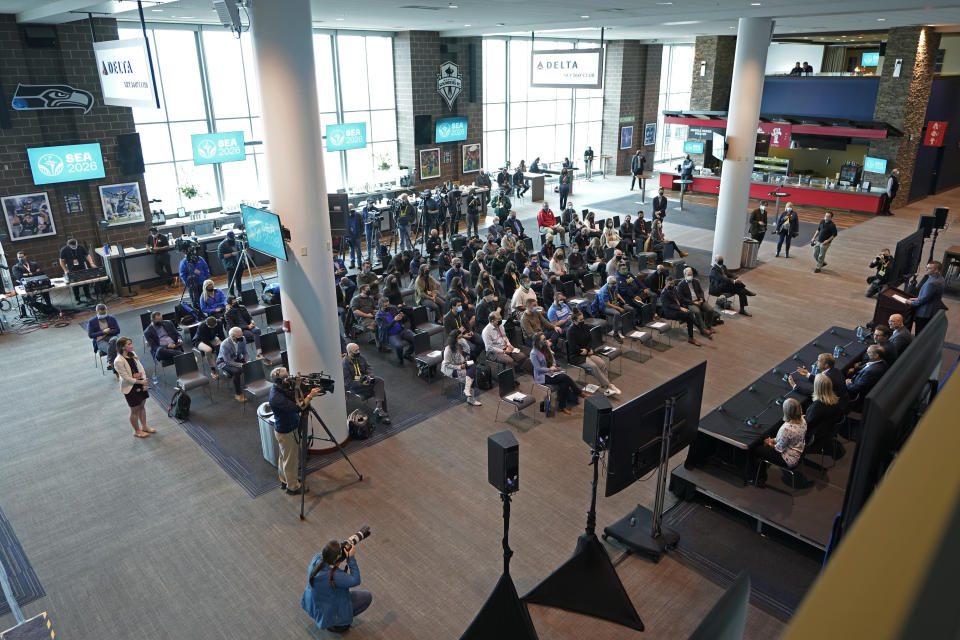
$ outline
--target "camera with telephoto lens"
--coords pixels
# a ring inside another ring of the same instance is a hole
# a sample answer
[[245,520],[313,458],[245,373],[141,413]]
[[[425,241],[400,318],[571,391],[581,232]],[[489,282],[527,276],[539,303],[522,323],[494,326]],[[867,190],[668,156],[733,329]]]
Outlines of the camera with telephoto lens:
[[328,375],[322,372],[317,373],[298,374],[289,378],[292,386],[301,390],[305,394],[314,389],[318,389],[321,395],[334,392],[335,386],[335,381]]
[[369,526],[363,525],[357,532],[341,542],[341,554],[340,561],[346,558],[346,553],[362,540],[370,536],[371,532]]

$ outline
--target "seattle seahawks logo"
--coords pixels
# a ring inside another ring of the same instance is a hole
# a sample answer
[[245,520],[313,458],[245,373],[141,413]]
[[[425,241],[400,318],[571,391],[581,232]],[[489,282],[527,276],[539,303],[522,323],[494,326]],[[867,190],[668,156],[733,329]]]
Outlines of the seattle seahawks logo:
[[88,113],[94,104],[93,95],[89,92],[64,85],[28,85],[18,84],[11,105],[14,110],[82,109],[84,114]]

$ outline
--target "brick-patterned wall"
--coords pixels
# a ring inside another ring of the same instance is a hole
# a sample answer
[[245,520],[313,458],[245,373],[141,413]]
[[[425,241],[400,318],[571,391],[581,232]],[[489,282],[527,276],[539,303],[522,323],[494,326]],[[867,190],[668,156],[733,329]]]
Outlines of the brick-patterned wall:
[[[619,118],[621,114],[621,91],[623,72],[624,46],[625,41],[608,41],[605,45],[606,49],[604,62],[603,103],[601,135],[601,150],[594,150],[598,154],[611,155],[615,160],[619,154],[619,145],[620,127]],[[619,175],[619,163],[615,163],[616,170]],[[599,169],[599,164],[595,164],[595,168]]]
[[[412,31],[395,34],[394,44],[398,129],[400,162],[415,169],[418,189],[433,188],[448,180],[471,183],[476,173],[462,174],[462,145],[482,142],[483,124],[482,97],[482,50],[480,38],[441,38],[437,32]],[[457,116],[468,117],[468,136],[466,141],[438,144],[414,145],[414,115],[432,115],[434,124],[438,118]],[[451,110],[437,91],[437,78],[441,64],[449,60],[458,64],[463,87]],[[441,160],[441,176],[435,179],[421,180],[419,174],[419,150],[439,147]],[[471,73],[468,46],[475,45],[475,60],[478,74],[474,102],[470,102],[469,87]],[[452,162],[443,163],[443,154],[449,150]]]
[[[0,14],[0,78],[9,100],[18,84],[64,84],[88,91],[94,96],[94,107],[85,115],[80,110],[10,111],[12,128],[0,130],[0,196],[47,192],[56,230],[55,236],[13,242],[9,240],[5,224],[0,224],[3,248],[8,260],[15,260],[15,253],[22,248],[51,275],[60,275],[60,266],[54,266],[60,249],[69,237],[75,237],[91,250],[107,242],[142,243],[150,220],[149,209],[145,214],[146,222],[101,230],[96,223],[103,218],[98,186],[138,180],[145,207],[148,198],[142,176],[121,175],[117,154],[116,135],[135,131],[131,108],[104,105],[92,47],[89,23],[85,20],[56,26],[57,46],[53,48],[31,48],[26,45],[13,15]],[[100,142],[106,174],[105,179],[38,186],[33,184],[26,153],[26,148]],[[117,25],[114,19],[94,19],[97,41],[117,39]],[[84,212],[72,215],[66,215],[64,195],[79,192]]]
[[[736,45],[736,36],[698,36],[695,41],[693,74],[691,90],[691,110],[728,110]],[[701,61],[706,61],[705,75],[701,77],[700,72]]]
[[[934,73],[934,62],[942,35],[928,28],[916,26],[890,29],[874,115],[874,120],[887,122],[904,132],[902,137],[870,142],[868,156],[888,159],[888,170],[899,167],[901,184],[899,193],[893,204],[894,208],[905,205],[909,196],[918,149],[922,139],[922,131]],[[865,172],[863,179],[882,186],[886,186],[886,175]],[[900,77],[893,78],[894,63],[897,58],[903,58]]]
[[[644,125],[650,122],[656,122],[659,95],[662,46],[642,44],[634,41],[612,41],[607,43],[607,48],[604,73],[604,99],[601,153],[614,156],[616,175],[629,175],[632,157],[638,149],[642,148],[647,158],[647,166],[652,167],[654,148],[642,146]],[[619,149],[620,137],[620,116],[634,118],[633,122],[622,124],[634,126],[633,146],[629,149]]]

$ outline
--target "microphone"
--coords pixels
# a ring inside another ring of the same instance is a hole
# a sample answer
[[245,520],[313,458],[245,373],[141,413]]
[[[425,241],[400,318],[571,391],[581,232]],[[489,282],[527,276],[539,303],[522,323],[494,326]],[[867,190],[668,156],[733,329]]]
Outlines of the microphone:
[[716,409],[718,413],[724,413],[725,411],[725,409],[723,405],[721,404]]
[[778,368],[776,367],[775,366],[772,370],[772,373],[775,374],[779,374],[780,372]]
[[799,361],[800,360],[799,353],[797,353],[791,358],[795,361]]
[[746,425],[752,427],[756,426],[757,422],[758,422],[756,418],[755,417],[751,417],[747,419],[746,418],[745,423]]
[[831,328],[829,332],[830,335],[837,335],[837,333],[835,329],[833,328]]
[[785,399],[785,397],[778,397],[777,399],[776,397],[775,404],[778,406],[782,406],[783,403]]
[[819,346],[819,342],[816,340],[814,340],[811,344],[812,346],[817,347]]
[[748,388],[748,392],[755,392],[755,387],[754,385],[750,385]]

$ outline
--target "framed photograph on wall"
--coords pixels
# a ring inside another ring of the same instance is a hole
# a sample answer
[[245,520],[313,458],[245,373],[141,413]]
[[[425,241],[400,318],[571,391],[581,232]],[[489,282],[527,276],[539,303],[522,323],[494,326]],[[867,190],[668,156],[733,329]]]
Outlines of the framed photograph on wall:
[[655,146],[656,128],[656,123],[649,123],[645,125],[644,133],[643,146]]
[[478,143],[474,144],[466,144],[462,145],[462,173],[479,172],[481,165],[481,144]]
[[26,240],[41,237],[57,235],[47,192],[10,196],[0,198],[8,232],[12,241]]
[[437,178],[441,176],[440,165],[440,152],[439,148],[419,150],[420,175],[421,179],[426,179]]
[[66,212],[69,215],[75,214],[84,212],[83,211],[82,201],[79,193],[67,193],[64,197]]
[[143,222],[144,218],[144,212],[139,182],[100,186],[99,189],[104,218],[108,226],[115,226]]
[[620,136],[620,150],[631,149],[633,145],[633,136],[634,126],[632,125],[621,127]]

